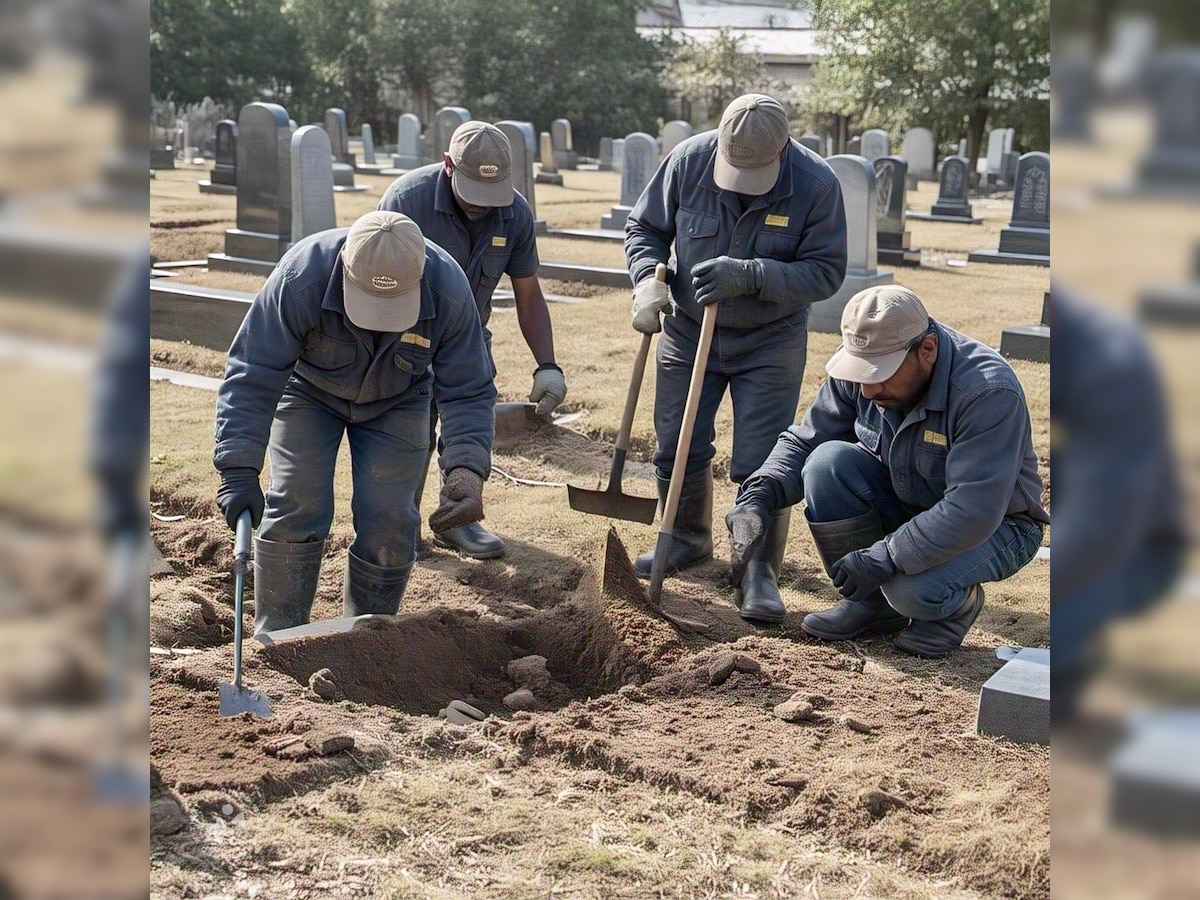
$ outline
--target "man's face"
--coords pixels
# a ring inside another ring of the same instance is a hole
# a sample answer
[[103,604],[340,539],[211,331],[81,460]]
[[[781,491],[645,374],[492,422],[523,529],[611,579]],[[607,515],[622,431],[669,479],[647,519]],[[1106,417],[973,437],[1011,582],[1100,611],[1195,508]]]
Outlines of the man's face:
[[[456,203],[470,222],[478,221],[492,211],[493,207],[480,206],[468,203],[462,199],[452,180],[451,185]],[[445,159],[445,166],[447,175],[452,177],[454,166],[447,153]]]
[[863,397],[874,403],[881,409],[907,413],[913,409],[928,390],[937,353],[937,338],[933,335],[926,335],[918,346],[909,351],[898,370],[884,382],[860,385]]

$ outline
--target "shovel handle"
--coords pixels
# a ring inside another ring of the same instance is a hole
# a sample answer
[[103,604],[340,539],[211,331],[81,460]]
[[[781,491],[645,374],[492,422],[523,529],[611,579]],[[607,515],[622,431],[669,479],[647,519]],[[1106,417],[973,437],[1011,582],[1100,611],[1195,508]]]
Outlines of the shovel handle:
[[[649,352],[652,337],[651,333],[643,333],[634,364],[623,413],[615,443],[615,451],[609,476],[609,489],[619,492],[625,462],[631,436],[632,425],[636,410]],[[657,263],[654,276],[659,281],[665,283],[667,278],[667,266],[662,263]]]
[[714,303],[704,307],[701,329],[675,454],[672,464],[672,471],[668,493],[661,522],[660,533],[669,535],[673,529],[686,468],[692,436],[716,322],[718,304]]
[[242,511],[237,521],[235,532],[235,557],[234,562],[235,584],[234,661],[234,686],[239,689],[241,685],[243,624],[244,589],[246,562],[250,549],[253,532],[250,509]]

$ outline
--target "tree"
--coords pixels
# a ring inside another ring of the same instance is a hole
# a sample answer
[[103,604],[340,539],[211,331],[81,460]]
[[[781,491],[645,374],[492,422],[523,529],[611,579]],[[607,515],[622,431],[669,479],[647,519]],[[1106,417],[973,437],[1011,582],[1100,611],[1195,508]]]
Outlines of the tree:
[[748,50],[744,37],[726,27],[720,27],[712,40],[699,41],[691,38],[672,38],[675,44],[664,74],[668,88],[694,105],[700,111],[701,124],[715,125],[724,110],[733,99],[745,93],[767,93],[784,102],[786,91],[766,73],[762,55]]
[[965,133],[972,168],[979,154],[989,121],[1016,128],[1019,143],[1027,148],[1048,149],[1049,38],[1049,0],[910,0],[882,3],[872,0],[816,0],[813,22],[826,52],[816,66],[815,97],[825,111],[860,116],[863,125],[883,127],[894,133],[919,125],[931,126],[942,142],[950,142]]

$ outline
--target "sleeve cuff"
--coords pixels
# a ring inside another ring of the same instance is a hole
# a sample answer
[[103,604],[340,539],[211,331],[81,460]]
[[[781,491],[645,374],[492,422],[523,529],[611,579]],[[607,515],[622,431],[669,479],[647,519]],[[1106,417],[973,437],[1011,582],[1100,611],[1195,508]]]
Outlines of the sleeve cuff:
[[221,470],[238,467],[246,467],[251,468],[258,472],[262,471],[266,452],[266,447],[255,442],[243,439],[231,439],[231,440],[219,442],[215,448],[213,461],[216,469]]

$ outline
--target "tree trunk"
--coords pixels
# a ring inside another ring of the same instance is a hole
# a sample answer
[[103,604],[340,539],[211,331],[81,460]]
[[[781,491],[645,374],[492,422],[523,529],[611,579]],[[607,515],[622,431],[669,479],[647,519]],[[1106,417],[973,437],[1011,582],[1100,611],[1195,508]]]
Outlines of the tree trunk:
[[975,108],[968,116],[967,131],[968,153],[969,163],[968,172],[975,172],[978,159],[982,150],[982,143],[989,113],[987,108],[981,105]]

